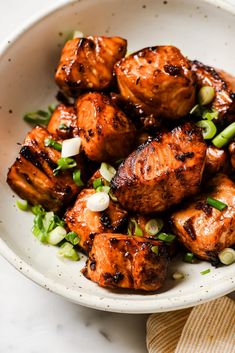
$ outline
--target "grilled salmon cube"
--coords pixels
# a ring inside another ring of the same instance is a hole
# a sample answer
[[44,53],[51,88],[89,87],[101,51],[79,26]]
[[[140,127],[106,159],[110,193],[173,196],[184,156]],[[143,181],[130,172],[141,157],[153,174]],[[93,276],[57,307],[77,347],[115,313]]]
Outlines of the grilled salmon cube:
[[56,108],[51,117],[47,127],[48,132],[54,136],[55,138],[62,139],[68,139],[73,137],[77,137],[78,135],[77,117],[73,106],[67,106],[63,104],[59,104]]
[[123,207],[128,210],[145,214],[165,211],[171,206],[180,202],[185,198],[195,194],[199,191],[202,174],[204,169],[206,152],[206,145],[203,139],[201,131],[194,124],[186,123],[168,132],[162,132],[154,139],[142,145],[125,160],[119,167],[114,177],[111,181],[111,190]]
[[226,150],[220,149],[212,145],[207,147],[206,156],[205,169],[204,173],[205,177],[212,175],[214,175],[219,172],[224,172],[228,171],[229,167],[229,163],[228,154]]
[[136,131],[134,124],[127,117],[122,111],[113,104],[110,98],[100,93],[94,92],[85,94],[78,99],[76,106],[78,120],[79,134],[82,140],[82,144],[85,152],[89,159],[99,162],[114,162],[121,158],[126,157],[132,149],[135,137]]
[[103,90],[108,88],[113,82],[113,68],[115,63],[123,57],[124,57],[126,53],[127,42],[125,39],[118,37],[90,36],[86,38],[76,38],[68,41],[64,46],[55,77],[56,82],[61,89],[69,95],[76,95],[81,90]]
[[157,46],[153,47],[145,48],[122,59],[115,65],[115,71],[117,78],[119,88],[122,96],[134,106],[137,113],[141,116],[149,116],[166,119],[178,119],[188,114],[192,108],[195,102],[195,76],[191,69],[191,65],[189,60],[183,56],[179,49],[173,46]]
[[234,77],[222,71],[206,65],[196,60],[192,62],[192,70],[196,75],[196,80],[198,88],[200,88],[203,86],[212,86],[215,90],[215,97],[212,103],[212,107],[219,112],[219,116],[218,121],[222,122],[230,122],[235,121],[235,84]]
[[7,181],[11,188],[22,198],[26,200],[32,205],[41,204],[45,209],[58,212],[72,201],[81,189],[74,183],[71,171],[62,171],[56,177],[53,173],[53,170],[58,166],[55,162],[61,157],[61,153],[52,147],[46,147],[44,144],[44,140],[52,137],[44,127],[37,126],[28,133],[20,151],[20,153],[15,162],[8,172]]
[[125,223],[127,218],[127,212],[120,207],[118,203],[114,203],[111,199],[108,207],[105,211],[101,212],[96,212],[90,211],[87,207],[87,201],[89,197],[95,193],[95,189],[84,189],[78,196],[74,206],[66,212],[65,221],[68,227],[71,231],[75,231],[80,237],[80,241],[79,246],[85,250],[89,251],[95,234],[104,232],[111,233],[115,232],[120,231],[122,227]]
[[83,272],[87,278],[95,282],[100,286],[114,288],[122,288],[149,291],[155,291],[162,287],[167,273],[168,261],[168,257],[166,253],[165,245],[161,242],[141,237],[131,237],[121,234],[109,234],[97,234],[94,238],[93,243],[86,266]]
[[[187,204],[178,211],[174,212],[171,218],[172,222],[173,230],[185,247],[202,259],[208,260],[214,262],[218,261],[217,260],[218,253],[225,248],[235,245],[235,185],[225,174],[218,174],[207,183],[208,192],[197,197],[192,201]],[[208,196],[222,202],[228,206],[221,211],[208,205],[207,200]]]

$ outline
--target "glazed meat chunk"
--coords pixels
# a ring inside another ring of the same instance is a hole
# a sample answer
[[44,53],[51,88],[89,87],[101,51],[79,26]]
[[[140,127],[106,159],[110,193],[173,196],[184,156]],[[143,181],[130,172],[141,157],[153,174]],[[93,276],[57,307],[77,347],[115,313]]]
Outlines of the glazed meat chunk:
[[214,69],[213,67],[207,66],[202,63],[198,61],[192,61],[192,69],[196,76],[198,88],[206,85],[212,86],[215,90],[215,97],[212,103],[212,108],[216,109],[219,113],[219,121],[231,122],[235,120],[235,89],[234,78],[230,75],[222,71]]
[[56,138],[61,139],[67,139],[78,136],[77,115],[76,117],[75,111],[73,106],[67,106],[63,104],[59,104],[56,108],[51,117],[47,127],[48,132],[56,137]]
[[77,111],[79,132],[84,150],[89,159],[99,162],[112,162],[125,157],[130,153],[134,142],[136,129],[133,124],[120,109],[113,105],[111,100],[105,95],[95,92],[97,93],[88,93],[80,97],[77,102]]
[[58,66],[55,77],[56,82],[61,89],[69,95],[77,94],[81,89],[86,90],[103,90],[108,88],[112,84],[113,78],[113,70],[114,64],[126,54],[127,41],[119,37],[90,36],[86,38],[76,38],[68,41],[65,45],[63,49],[59,65]]
[[165,246],[162,242],[141,237],[130,237],[126,235],[118,234],[97,234],[94,239],[91,251],[89,253],[89,257],[84,273],[85,276],[103,287],[120,288],[125,288],[138,290],[153,291],[158,290],[163,284],[166,277],[168,262],[168,258],[165,250]]
[[[225,174],[218,174],[207,184],[208,192],[196,198],[193,202],[189,202],[186,206],[175,212],[172,216],[173,232],[177,234],[179,239],[186,247],[200,258],[214,262],[216,262],[218,253],[225,248],[235,245],[235,185]],[[209,196],[220,201],[229,206],[220,211],[207,204],[207,197]]]
[[120,91],[123,97],[134,105],[137,111],[144,116],[151,116],[169,119],[177,119],[188,114],[195,102],[195,87],[194,72],[192,74],[190,62],[181,53],[176,47],[170,46],[157,46],[143,49],[120,60],[115,66],[115,71]]
[[68,210],[65,216],[65,220],[68,227],[71,231],[75,231],[80,237],[80,241],[79,246],[85,250],[89,251],[93,238],[96,233],[108,232],[115,232],[119,231],[124,224],[127,216],[127,212],[121,208],[118,204],[110,200],[109,207],[105,211],[101,212],[96,212],[90,211],[87,207],[87,201],[89,197],[95,193],[95,189],[84,189],[78,196],[74,206]]
[[124,208],[133,211],[139,212],[145,214],[164,211],[172,205],[179,203],[184,198],[198,193],[205,162],[206,148],[200,129],[190,123],[186,123],[168,132],[164,132],[158,135],[158,137],[142,145],[123,162],[111,182],[112,187],[112,191]]
[[220,171],[221,172],[225,172],[227,171],[229,166],[228,159],[228,154],[226,150],[216,148],[215,146],[211,145],[207,147],[206,155],[206,159],[205,170],[204,175],[206,176],[210,175],[214,175]]
[[[8,172],[7,181],[10,186],[21,198],[25,199],[32,205],[40,204],[46,209],[51,211],[58,212],[68,204],[78,193],[81,188],[74,183],[71,172],[65,171],[61,171],[56,177],[53,173],[53,171],[57,166],[56,162],[61,156],[60,152],[50,147],[45,147],[44,142],[46,138],[52,138],[52,137],[45,128],[37,126],[28,133],[20,151],[20,153],[15,162]],[[79,166],[80,170],[83,166]]]

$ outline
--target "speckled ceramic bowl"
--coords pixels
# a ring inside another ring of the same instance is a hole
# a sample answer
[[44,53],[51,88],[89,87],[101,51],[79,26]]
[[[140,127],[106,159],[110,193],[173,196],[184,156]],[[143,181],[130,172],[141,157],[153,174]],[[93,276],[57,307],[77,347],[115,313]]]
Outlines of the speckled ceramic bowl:
[[[173,44],[180,48],[184,54],[193,59],[197,59],[235,74],[235,48],[234,44],[235,32],[235,9],[225,2],[216,1],[172,0],[163,1],[153,0],[84,0],[82,1],[70,2],[55,10],[48,9],[47,13],[41,15],[38,21],[33,20],[19,33],[7,42],[0,59],[0,117],[1,163],[0,176],[1,180],[0,227],[0,252],[9,262],[25,275],[45,288],[61,295],[70,300],[83,305],[104,310],[129,313],[142,313],[166,311],[192,306],[228,293],[235,289],[234,277],[235,265],[215,269],[205,262],[191,265],[183,263],[180,259],[174,261],[170,268],[170,274],[177,270],[184,272],[187,276],[181,281],[168,280],[162,291],[157,294],[148,294],[144,295],[106,290],[101,288],[84,278],[80,271],[84,264],[85,257],[78,263],[63,261],[56,256],[57,248],[42,245],[31,235],[32,215],[18,210],[15,206],[16,197],[5,182],[8,168],[14,160],[19,149],[17,143],[22,141],[29,127],[21,118],[26,111],[32,111],[40,107],[45,107],[54,100],[57,89],[53,80],[53,76],[62,45],[68,32],[77,29],[87,34],[96,34],[119,35],[128,39],[128,50],[132,51],[146,46],[160,44]],[[201,275],[200,272],[208,268],[212,271],[206,275]]]

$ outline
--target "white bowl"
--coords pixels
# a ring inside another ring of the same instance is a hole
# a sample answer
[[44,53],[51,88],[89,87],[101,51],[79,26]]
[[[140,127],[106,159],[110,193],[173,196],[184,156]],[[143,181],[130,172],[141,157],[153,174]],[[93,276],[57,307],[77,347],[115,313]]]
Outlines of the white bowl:
[[[214,5],[204,1],[180,0],[159,1],[155,0],[85,0],[69,3],[49,13],[24,28],[22,32],[7,42],[0,59],[0,117],[1,165],[0,176],[1,180],[0,227],[0,252],[9,262],[28,277],[47,289],[59,294],[72,301],[87,306],[104,310],[129,313],[142,313],[168,311],[192,306],[228,293],[235,289],[234,279],[235,265],[215,269],[205,262],[193,265],[184,263],[179,259],[174,260],[170,269],[170,274],[177,270],[186,273],[186,278],[182,281],[167,280],[163,290],[157,294],[147,294],[143,295],[103,289],[84,278],[80,272],[85,260],[84,255],[80,262],[76,263],[58,259],[56,255],[56,248],[42,245],[31,235],[32,215],[18,210],[15,205],[16,197],[5,182],[8,168],[14,160],[19,149],[17,143],[22,141],[29,127],[22,119],[23,113],[47,106],[52,102],[57,91],[53,76],[62,45],[68,32],[77,29],[87,34],[119,35],[128,39],[128,50],[132,51],[144,47],[159,44],[173,44],[180,48],[184,54],[193,59],[197,59],[235,74],[235,56],[234,39],[235,33],[234,8],[225,2],[213,1]],[[212,269],[209,274],[201,275],[201,271],[208,268]]]

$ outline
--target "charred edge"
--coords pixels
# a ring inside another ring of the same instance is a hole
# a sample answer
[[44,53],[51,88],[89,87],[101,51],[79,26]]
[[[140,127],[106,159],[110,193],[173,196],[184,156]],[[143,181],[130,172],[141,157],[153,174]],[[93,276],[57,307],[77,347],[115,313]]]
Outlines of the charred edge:
[[191,60],[192,65],[192,69],[195,73],[199,67],[200,68],[204,70],[212,76],[215,80],[220,81],[221,81],[222,85],[223,85],[223,89],[225,89],[227,88],[227,84],[220,75],[213,67],[205,65],[201,62],[196,60],[192,61]]
[[177,155],[175,155],[175,158],[180,161],[184,162],[186,159],[190,159],[194,157],[194,152],[187,152]]
[[181,73],[181,68],[180,66],[172,65],[164,65],[164,68],[165,72],[172,76],[179,76]]
[[208,216],[210,216],[212,213],[212,207],[209,205],[208,205],[206,201],[198,201],[195,206],[196,211],[197,210],[201,210]]
[[52,161],[45,152],[41,151],[39,154],[39,156],[45,160],[50,168],[53,170],[57,168],[57,164]]
[[107,285],[108,284],[115,284],[117,285],[120,281],[124,279],[124,275],[121,272],[117,271],[113,276],[111,273],[107,272],[103,274],[103,277]]
[[216,250],[212,251],[214,250],[208,250],[207,249],[206,254],[209,258],[209,260],[213,266],[218,267],[220,263],[218,256],[218,252]]
[[30,162],[37,168],[41,170],[42,169],[42,165],[41,164],[38,160],[38,157],[36,153],[32,152],[29,146],[23,146],[20,151],[20,155],[24,157],[24,158]]
[[192,240],[196,240],[196,235],[195,230],[193,226],[192,220],[190,217],[184,224],[183,229],[184,227],[184,229],[188,234]]

